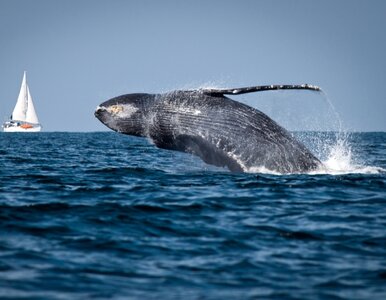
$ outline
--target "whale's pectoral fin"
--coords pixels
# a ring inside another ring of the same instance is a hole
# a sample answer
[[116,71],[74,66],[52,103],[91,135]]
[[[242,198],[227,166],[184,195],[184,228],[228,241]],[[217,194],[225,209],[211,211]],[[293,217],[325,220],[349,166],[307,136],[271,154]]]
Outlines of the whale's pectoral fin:
[[176,137],[175,145],[179,148],[185,152],[195,155],[199,156],[204,162],[220,167],[228,167],[230,171],[235,172],[242,172],[243,170],[239,164],[235,160],[230,157],[223,151],[204,139],[200,137],[187,135],[180,135]]
[[239,88],[223,89],[201,89],[202,93],[212,96],[221,96],[226,94],[229,95],[235,95],[248,93],[265,91],[276,90],[308,90],[320,92],[323,90],[317,86],[306,84],[301,85],[268,85],[248,87]]
[[172,150],[180,151],[192,154],[197,156],[201,158],[204,162],[220,167],[228,167],[230,171],[235,172],[243,172],[242,168],[235,160],[230,157],[223,151],[212,144],[206,140],[200,137],[189,135],[176,135],[172,143],[170,139],[164,140],[153,140],[157,147]]

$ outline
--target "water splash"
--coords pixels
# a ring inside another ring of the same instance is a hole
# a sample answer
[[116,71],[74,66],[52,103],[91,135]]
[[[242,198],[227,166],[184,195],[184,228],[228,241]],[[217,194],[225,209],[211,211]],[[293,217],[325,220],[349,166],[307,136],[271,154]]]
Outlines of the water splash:
[[312,174],[329,174],[333,175],[350,174],[377,174],[386,172],[386,170],[382,168],[374,166],[368,166],[363,163],[359,158],[356,158],[352,151],[348,138],[342,139],[337,139],[336,144],[331,147],[329,154],[326,159],[322,161],[323,165],[317,170],[309,173]]
[[338,112],[326,93],[322,91],[321,94],[323,98],[328,106],[328,110],[331,112],[333,125],[336,129],[333,135],[333,138],[321,139],[318,142],[318,148],[315,150],[321,154],[320,158],[324,164],[317,170],[309,174],[329,174],[333,175],[348,174],[357,174],[361,173],[366,174],[378,174],[386,171],[382,168],[373,166],[366,166],[360,158],[354,154],[350,140],[351,139],[351,135],[345,127],[341,118]]
[[348,143],[347,139],[338,139],[335,145],[333,145],[327,158],[324,162],[324,165],[327,169],[339,171],[349,170],[352,166],[353,157],[350,145]]
[[216,81],[194,82],[183,84],[185,85],[178,86],[171,90],[193,90],[212,89],[217,89],[226,87],[225,82],[226,81],[218,80]]

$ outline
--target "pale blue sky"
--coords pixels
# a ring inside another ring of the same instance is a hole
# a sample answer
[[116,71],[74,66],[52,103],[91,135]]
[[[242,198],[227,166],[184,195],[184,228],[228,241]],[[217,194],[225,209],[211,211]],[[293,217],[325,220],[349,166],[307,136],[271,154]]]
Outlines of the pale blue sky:
[[[286,84],[309,83],[321,86],[341,116],[345,127],[358,131],[386,131],[386,98],[384,90],[386,82],[386,1],[324,1],[274,1],[170,1],[68,0],[64,1],[42,0],[0,0],[0,115],[2,120],[12,112],[19,90],[23,71],[27,70],[28,81],[38,115],[46,131],[90,131],[107,129],[92,115],[95,107],[104,100],[124,93],[143,92],[157,92],[208,85],[232,87],[266,84]],[[293,97],[311,97],[311,101],[320,102],[315,95],[291,93],[284,97],[280,93],[265,96],[282,98],[284,110]],[[254,107],[259,108],[261,95],[255,95]],[[312,111],[309,117],[317,119],[319,114]],[[281,110],[277,105],[271,111]]]

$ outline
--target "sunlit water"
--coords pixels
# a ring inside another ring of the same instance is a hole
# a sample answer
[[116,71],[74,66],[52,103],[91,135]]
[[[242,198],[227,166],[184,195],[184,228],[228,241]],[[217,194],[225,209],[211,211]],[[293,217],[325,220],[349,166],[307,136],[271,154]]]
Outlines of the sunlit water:
[[346,299],[386,299],[386,133],[355,133],[342,135],[333,133],[294,133],[323,161],[323,168],[310,174],[231,173],[224,169],[210,166],[188,154],[158,149],[146,140],[109,132],[105,133],[70,133],[0,134],[0,299],[47,299]]

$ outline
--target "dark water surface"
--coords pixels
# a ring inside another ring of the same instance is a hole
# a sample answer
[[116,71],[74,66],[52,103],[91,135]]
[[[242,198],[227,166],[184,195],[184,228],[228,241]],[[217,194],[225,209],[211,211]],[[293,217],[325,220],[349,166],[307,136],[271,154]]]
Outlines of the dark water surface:
[[233,174],[223,169],[212,167],[186,154],[157,149],[146,140],[110,133],[70,133],[0,134],[0,299],[278,299],[386,299],[386,167],[386,133],[370,133],[352,134],[350,144],[363,165],[353,174],[286,175],[252,174]]

